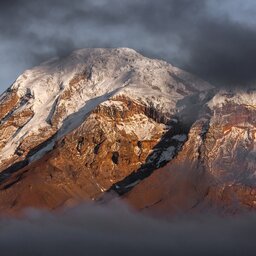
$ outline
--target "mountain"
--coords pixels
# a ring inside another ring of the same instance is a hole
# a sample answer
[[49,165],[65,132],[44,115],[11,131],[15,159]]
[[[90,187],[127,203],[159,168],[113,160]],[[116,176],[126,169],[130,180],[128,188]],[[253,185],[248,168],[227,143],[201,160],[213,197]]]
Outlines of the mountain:
[[220,91],[208,83],[190,74],[163,61],[146,58],[133,50],[125,48],[116,49],[84,49],[76,51],[62,59],[55,58],[23,73],[0,97],[0,208],[1,212],[16,212],[28,207],[35,207],[53,209],[92,200],[107,202],[109,197],[118,197],[145,212],[167,214],[178,211],[189,211],[217,208],[234,211],[238,209],[254,209],[256,200],[255,179],[255,106],[255,91]]

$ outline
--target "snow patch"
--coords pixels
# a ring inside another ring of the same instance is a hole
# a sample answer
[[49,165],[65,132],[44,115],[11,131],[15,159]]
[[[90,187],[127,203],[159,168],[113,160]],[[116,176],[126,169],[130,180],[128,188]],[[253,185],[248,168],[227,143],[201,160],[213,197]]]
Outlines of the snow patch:
[[213,99],[208,102],[208,105],[210,109],[219,108],[228,103],[230,103],[240,105],[244,105],[250,107],[256,108],[256,92],[254,91],[247,91],[249,92],[237,90],[238,91],[228,91],[222,90],[212,98]]
[[180,142],[184,142],[187,138],[187,135],[186,134],[182,134],[180,135],[176,135],[172,137],[172,139]]
[[169,161],[174,157],[176,148],[173,146],[168,147],[166,150],[165,149],[162,153],[158,161],[159,165],[161,162],[168,161]]

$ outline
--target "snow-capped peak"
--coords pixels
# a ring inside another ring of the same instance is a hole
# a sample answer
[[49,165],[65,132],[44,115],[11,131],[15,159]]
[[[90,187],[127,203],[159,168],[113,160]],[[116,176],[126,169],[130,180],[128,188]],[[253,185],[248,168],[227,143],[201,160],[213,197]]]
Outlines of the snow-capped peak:
[[[156,109],[163,113],[173,114],[177,111],[176,106],[177,102],[187,96],[203,91],[207,91],[212,86],[202,80],[163,61],[151,59],[145,57],[133,50],[128,48],[106,49],[97,48],[99,49],[82,49],[75,51],[68,56],[61,59],[55,58],[25,72],[18,78],[9,90],[4,93],[0,99],[2,104],[10,91],[14,92],[18,95],[19,99],[18,103],[10,109],[7,119],[14,115],[27,109],[31,110],[33,113],[24,125],[14,130],[4,147],[2,148],[0,162],[14,154],[22,141],[26,140],[29,136],[40,135],[42,130],[47,130],[51,137],[58,130],[59,136],[64,135],[76,127],[85,119],[87,114],[100,104],[115,96],[122,95],[129,98]],[[62,126],[61,133],[59,130]]]

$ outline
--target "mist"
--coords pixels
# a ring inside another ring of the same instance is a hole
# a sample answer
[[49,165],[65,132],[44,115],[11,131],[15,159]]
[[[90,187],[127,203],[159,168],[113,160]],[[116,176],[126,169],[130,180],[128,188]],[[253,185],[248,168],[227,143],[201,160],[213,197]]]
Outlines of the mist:
[[23,217],[17,218],[1,218],[0,223],[1,228],[0,235],[0,241],[1,255],[9,256],[10,255],[42,255],[46,256],[51,255],[161,255],[255,255],[256,219],[255,215],[224,217],[209,215],[205,216],[197,215],[184,215],[178,218],[173,218],[166,220],[161,220],[141,215],[120,202],[115,202],[109,206],[95,205],[91,204],[82,206],[59,213],[52,213],[29,209]]

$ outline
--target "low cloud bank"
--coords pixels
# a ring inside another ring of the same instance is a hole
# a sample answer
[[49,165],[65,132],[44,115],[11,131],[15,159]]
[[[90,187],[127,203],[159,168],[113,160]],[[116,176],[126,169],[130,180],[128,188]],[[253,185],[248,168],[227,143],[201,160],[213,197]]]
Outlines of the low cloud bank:
[[86,205],[59,213],[50,213],[34,210],[27,211],[25,218],[2,218],[0,221],[0,247],[1,255],[7,256],[12,255],[23,255],[30,256],[42,255],[46,256],[51,255],[118,255],[122,256],[129,255],[246,255],[255,255],[256,246],[255,242],[256,234],[256,215],[249,215],[222,217],[200,215],[194,216],[184,216],[167,220],[162,220],[150,218],[134,212],[121,203],[115,203],[110,206]]

